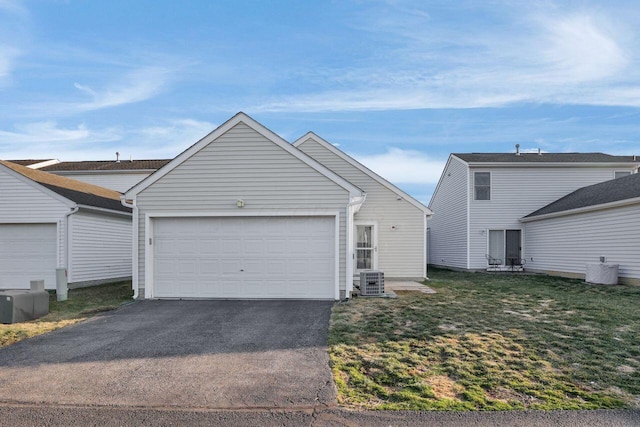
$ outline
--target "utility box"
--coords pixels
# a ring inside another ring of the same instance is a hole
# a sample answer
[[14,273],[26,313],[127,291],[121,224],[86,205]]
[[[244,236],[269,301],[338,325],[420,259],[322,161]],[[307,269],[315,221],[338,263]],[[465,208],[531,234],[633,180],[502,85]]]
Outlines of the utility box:
[[371,296],[382,295],[384,292],[384,274],[382,271],[369,270],[360,272],[360,295],[365,296]]
[[49,313],[49,293],[45,291],[17,290],[2,290],[0,293],[0,323],[9,324],[22,322],[39,318]]
[[594,284],[613,285],[618,284],[619,264],[601,263],[594,263],[592,264],[587,264],[586,269],[585,281]]

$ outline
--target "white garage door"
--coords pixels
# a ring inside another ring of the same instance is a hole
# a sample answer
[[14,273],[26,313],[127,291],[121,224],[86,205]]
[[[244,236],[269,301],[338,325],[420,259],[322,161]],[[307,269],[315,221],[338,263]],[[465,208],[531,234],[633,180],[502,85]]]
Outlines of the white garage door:
[[335,295],[335,217],[265,217],[215,218],[166,218],[154,219],[154,261],[153,298],[274,298],[333,299]]
[[0,229],[0,289],[29,289],[31,280],[45,280],[45,287],[49,289],[55,289],[56,285],[56,224],[1,224]]

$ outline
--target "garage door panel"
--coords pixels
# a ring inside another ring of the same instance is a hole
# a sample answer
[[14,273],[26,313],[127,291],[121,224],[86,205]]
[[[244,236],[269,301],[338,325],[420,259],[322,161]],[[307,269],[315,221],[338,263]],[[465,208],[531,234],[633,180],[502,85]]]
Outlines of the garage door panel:
[[57,224],[1,224],[0,229],[0,288],[7,289],[29,289],[31,280],[44,280],[46,289],[55,289],[56,285],[55,271],[57,264],[57,253],[56,249],[57,239]]
[[155,239],[154,258],[155,262],[153,296],[158,297],[245,298],[300,298],[333,299],[335,282],[335,217],[243,217],[239,218],[162,218],[154,220]]

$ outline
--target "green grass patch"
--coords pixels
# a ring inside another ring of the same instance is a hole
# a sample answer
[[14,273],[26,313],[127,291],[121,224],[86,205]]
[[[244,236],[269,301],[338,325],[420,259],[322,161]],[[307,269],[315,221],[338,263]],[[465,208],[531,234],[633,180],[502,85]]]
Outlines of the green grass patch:
[[640,288],[629,286],[595,286],[576,280],[543,276],[471,273],[431,269],[428,285],[436,290],[437,294],[401,293],[397,299],[359,298],[334,306],[329,334],[330,358],[340,403],[347,406],[374,409],[452,410],[577,409],[640,407]]
[[42,334],[79,322],[102,312],[115,309],[132,299],[133,292],[129,281],[98,286],[68,290],[68,301],[58,302],[54,291],[50,291],[50,312],[45,316],[32,321],[6,325],[0,323],[0,347],[12,344],[26,338]]

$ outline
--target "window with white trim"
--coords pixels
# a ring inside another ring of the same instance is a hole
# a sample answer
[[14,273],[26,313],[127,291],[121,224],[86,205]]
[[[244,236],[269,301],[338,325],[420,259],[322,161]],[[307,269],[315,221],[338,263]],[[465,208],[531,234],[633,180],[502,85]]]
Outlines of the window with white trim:
[[474,172],[474,200],[490,200],[491,194],[491,172]]

